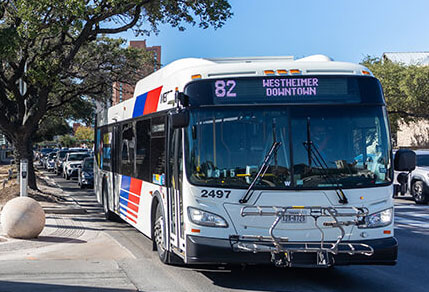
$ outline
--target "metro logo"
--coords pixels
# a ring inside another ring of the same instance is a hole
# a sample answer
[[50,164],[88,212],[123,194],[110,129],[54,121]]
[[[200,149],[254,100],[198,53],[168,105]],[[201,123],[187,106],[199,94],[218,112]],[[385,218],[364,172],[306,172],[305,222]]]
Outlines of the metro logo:
[[143,94],[136,97],[136,99],[133,112],[133,118],[152,113],[157,111],[157,107],[159,102],[160,94],[161,94],[162,86]]

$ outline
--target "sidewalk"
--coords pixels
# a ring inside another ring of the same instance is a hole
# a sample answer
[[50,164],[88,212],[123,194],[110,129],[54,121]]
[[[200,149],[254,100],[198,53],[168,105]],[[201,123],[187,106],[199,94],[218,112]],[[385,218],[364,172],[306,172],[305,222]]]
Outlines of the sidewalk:
[[95,200],[95,196],[89,192],[83,192],[79,194],[84,204],[92,207],[89,214],[86,208],[80,205],[69,193],[65,192],[50,178],[41,176],[45,183],[38,186],[42,193],[55,197],[55,202],[51,202],[44,200],[38,200],[46,214],[46,223],[44,229],[38,238],[29,240],[9,238],[2,232],[0,223],[0,260],[30,260],[63,259],[114,259],[133,258],[132,254],[107,234],[104,230],[114,227],[120,227],[120,224],[116,223],[105,222],[101,213],[102,209]]
[[[46,223],[44,229],[38,238],[29,240],[8,238],[2,231],[0,221],[0,291],[127,291],[136,291],[137,289],[120,266],[118,262],[136,259],[132,253],[109,235],[107,231],[124,229],[126,225],[120,223],[108,222],[104,220],[101,207],[96,201],[94,194],[89,191],[78,191],[69,193],[60,188],[53,180],[47,177],[42,177],[47,184],[38,184],[43,194],[40,202],[46,214]],[[56,199],[47,201],[45,195],[51,196]]]

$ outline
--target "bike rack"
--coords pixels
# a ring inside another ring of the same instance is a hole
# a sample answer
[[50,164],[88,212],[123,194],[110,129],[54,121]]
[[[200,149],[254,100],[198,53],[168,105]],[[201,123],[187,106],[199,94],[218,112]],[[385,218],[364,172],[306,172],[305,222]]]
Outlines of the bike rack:
[[[271,206],[246,206],[241,209],[241,217],[252,216],[271,216],[275,217],[274,221],[269,230],[269,236],[247,235],[230,235],[230,241],[234,251],[259,253],[260,252],[270,252],[272,262],[279,267],[292,266],[292,257],[293,253],[316,253],[316,266],[322,266],[327,267],[332,265],[332,255],[343,254],[373,256],[374,250],[371,246],[361,243],[356,243],[342,242],[345,236],[344,226],[357,225],[364,225],[364,219],[369,213],[367,208],[347,207],[294,206],[281,207]],[[290,241],[288,237],[283,237],[275,236],[274,232],[279,223],[285,215],[297,215],[295,210],[301,210],[300,216],[306,216],[314,219],[314,224],[321,234],[321,238],[320,242]],[[333,221],[323,222],[323,226],[335,228],[339,230],[339,234],[336,242],[325,242],[325,234],[318,222],[319,218],[331,218]],[[352,217],[354,220],[340,220],[345,217]]]

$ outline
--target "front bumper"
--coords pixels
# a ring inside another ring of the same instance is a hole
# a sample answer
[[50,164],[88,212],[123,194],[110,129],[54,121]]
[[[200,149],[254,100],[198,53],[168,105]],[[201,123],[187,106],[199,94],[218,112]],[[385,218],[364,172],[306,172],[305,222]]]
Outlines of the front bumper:
[[81,178],[81,184],[84,185],[93,186],[94,184],[94,178],[92,177],[87,178],[89,177],[85,178]]
[[[256,253],[248,252],[238,252],[234,251],[230,240],[187,235],[187,263],[202,264],[239,264],[243,263],[254,264],[267,264],[272,262],[271,252],[260,252]],[[369,256],[361,254],[350,255],[345,253],[333,255],[330,255],[332,265],[395,265],[397,260],[397,255],[398,245],[397,240],[393,237],[381,239],[344,242],[349,243],[366,244],[372,247],[374,251],[373,255]],[[292,257],[291,266],[305,266],[314,267],[317,255],[311,252],[309,253],[293,253]]]
[[66,172],[69,177],[77,177],[78,173],[78,169],[80,168],[67,168]]

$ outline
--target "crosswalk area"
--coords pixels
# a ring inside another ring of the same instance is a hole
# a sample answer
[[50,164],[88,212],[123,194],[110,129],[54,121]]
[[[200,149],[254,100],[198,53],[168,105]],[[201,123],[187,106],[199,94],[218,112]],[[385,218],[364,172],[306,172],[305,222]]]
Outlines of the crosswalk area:
[[412,203],[395,203],[395,227],[399,229],[405,228],[410,230],[414,232],[425,233],[429,233],[429,205],[416,205]]

